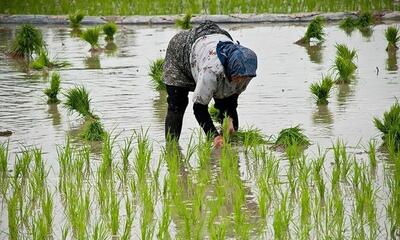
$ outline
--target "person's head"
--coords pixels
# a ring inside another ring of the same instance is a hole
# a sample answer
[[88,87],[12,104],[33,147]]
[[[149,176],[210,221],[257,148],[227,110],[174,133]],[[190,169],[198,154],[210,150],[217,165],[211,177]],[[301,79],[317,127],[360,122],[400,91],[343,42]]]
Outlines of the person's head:
[[232,82],[236,84],[240,84],[246,86],[251,79],[256,76],[257,62],[257,57],[255,53],[250,49],[235,43],[231,42],[219,42],[217,45],[217,55],[221,62],[224,67],[225,73],[228,79]]

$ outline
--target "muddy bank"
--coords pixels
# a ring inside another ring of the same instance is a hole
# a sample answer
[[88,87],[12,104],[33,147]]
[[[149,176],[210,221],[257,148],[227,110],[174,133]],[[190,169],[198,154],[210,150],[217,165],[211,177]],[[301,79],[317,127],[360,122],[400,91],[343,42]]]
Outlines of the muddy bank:
[[[198,23],[209,20],[219,23],[265,23],[269,22],[273,23],[286,22],[307,22],[317,16],[322,16],[328,21],[338,21],[350,16],[358,16],[359,12],[348,12],[326,13],[311,12],[309,13],[283,14],[242,14],[220,15],[193,15],[191,22],[194,23]],[[118,24],[128,25],[139,24],[174,24],[177,19],[182,17],[184,15],[164,15],[160,16],[86,16],[82,22],[83,25],[102,24],[112,20]],[[0,15],[0,23],[7,24],[34,23],[35,24],[69,24],[68,16],[64,15]],[[382,12],[374,14],[377,17],[383,20],[400,20],[400,11],[394,11],[392,12]]]

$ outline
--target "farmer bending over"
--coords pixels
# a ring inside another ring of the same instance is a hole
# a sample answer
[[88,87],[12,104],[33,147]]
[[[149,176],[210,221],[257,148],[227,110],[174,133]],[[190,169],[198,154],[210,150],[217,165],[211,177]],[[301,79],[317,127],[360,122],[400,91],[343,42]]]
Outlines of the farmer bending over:
[[215,127],[208,111],[208,105],[212,97],[215,103],[215,108],[219,110],[219,120],[222,121],[225,114],[228,116],[228,128],[230,133],[234,133],[238,128],[238,116],[237,111],[238,101],[238,97],[246,88],[250,80],[256,76],[257,60],[257,56],[253,51],[234,42],[232,38],[228,32],[220,28],[213,22],[207,21],[193,29],[181,32],[175,35],[170,41],[166,53],[163,79],[166,85],[168,96],[168,110],[165,122],[165,134],[179,141],[185,109],[188,104],[188,95],[189,91],[193,91],[193,108],[196,119],[206,134],[211,135],[214,139],[214,147],[220,147],[224,140]]

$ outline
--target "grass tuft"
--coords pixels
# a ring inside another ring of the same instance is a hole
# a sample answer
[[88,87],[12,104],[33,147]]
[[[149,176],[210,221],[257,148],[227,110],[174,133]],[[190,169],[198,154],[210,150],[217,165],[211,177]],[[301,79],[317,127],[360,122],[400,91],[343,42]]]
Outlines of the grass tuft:
[[61,82],[59,73],[54,72],[52,75],[51,81],[50,83],[50,87],[44,90],[44,92],[48,98],[48,99],[47,103],[50,104],[59,103],[60,101],[57,97],[58,94],[60,89],[60,82]]
[[114,39],[114,35],[117,31],[117,25],[113,22],[109,22],[105,24],[104,24],[102,29],[103,29],[104,34],[106,35],[105,40],[108,41],[113,41]]
[[308,138],[302,133],[303,131],[298,124],[297,126],[281,130],[275,142],[275,146],[280,146],[284,148],[294,145],[306,147],[310,145],[310,142]]
[[149,76],[151,77],[153,88],[158,91],[166,91],[166,88],[165,83],[164,83],[162,78],[163,74],[163,68],[165,60],[163,58],[159,58],[152,62],[150,66],[150,71]]
[[13,56],[24,58],[28,61],[30,61],[32,57],[32,54],[37,53],[35,54],[40,54],[40,52],[44,47],[44,42],[41,31],[29,24],[24,24],[17,30],[13,44],[11,52]]
[[191,29],[192,27],[192,25],[190,23],[191,17],[192,19],[192,15],[191,13],[187,13],[182,19],[177,19],[175,23],[176,23],[177,26],[183,29]]
[[70,22],[70,26],[73,28],[79,28],[80,26],[81,21],[84,19],[84,15],[83,13],[78,11],[74,14],[69,14],[68,18]]
[[398,101],[396,99],[396,101],[391,107],[389,111],[384,112],[383,118],[381,119],[374,117],[373,121],[375,126],[378,130],[380,130],[383,135],[382,138],[384,142],[384,143],[388,148],[392,147],[395,152],[399,152],[400,150],[400,105]]
[[386,50],[387,51],[395,51],[398,49],[397,42],[399,42],[400,39],[399,30],[397,27],[389,26],[385,31],[385,37],[388,42],[388,44]]
[[331,76],[325,76],[321,81],[321,82],[316,83],[312,83],[310,87],[310,90],[314,97],[317,104],[320,105],[324,105],[328,104],[328,102],[327,98],[329,97],[331,89],[334,83],[333,78],[332,80]]

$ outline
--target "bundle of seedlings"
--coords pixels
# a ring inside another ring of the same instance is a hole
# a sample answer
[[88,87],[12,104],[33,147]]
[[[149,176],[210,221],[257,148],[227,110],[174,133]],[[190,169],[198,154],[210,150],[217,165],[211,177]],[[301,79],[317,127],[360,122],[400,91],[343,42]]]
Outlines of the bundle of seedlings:
[[357,56],[356,49],[350,50],[346,45],[342,44],[336,44],[335,46],[337,50],[336,53],[335,66],[334,64],[333,69],[337,71],[337,76],[336,83],[340,84],[341,83],[350,83],[351,79],[355,78],[354,77],[354,74],[357,68],[356,63],[355,65],[354,60]]
[[240,143],[245,145],[249,145],[253,146],[258,145],[265,144],[269,143],[269,141],[259,128],[251,127],[251,126],[247,129],[240,129],[232,136],[231,140],[234,142]]
[[385,31],[385,37],[388,42],[388,44],[386,50],[386,51],[390,52],[394,52],[398,50],[397,41],[398,43],[400,39],[399,30],[397,27],[389,26]]
[[177,19],[175,23],[176,23],[177,26],[183,29],[191,29],[192,27],[191,22],[190,24],[191,17],[192,19],[192,15],[191,13],[187,13],[182,19]]
[[357,25],[357,19],[352,17],[347,17],[339,23],[339,27],[347,32],[348,34],[352,32]]
[[382,138],[384,142],[389,151],[400,152],[400,105],[397,99],[396,101],[391,107],[389,111],[384,112],[383,118],[381,119],[374,117],[373,121],[376,128],[383,134]]
[[321,81],[317,83],[312,83],[310,87],[310,89],[311,93],[312,93],[317,105],[326,105],[329,103],[327,99],[329,97],[331,89],[334,83],[334,82],[331,76],[323,76]]
[[157,59],[151,63],[150,68],[149,76],[151,77],[152,83],[153,88],[157,91],[166,91],[166,87],[165,84],[162,79],[164,62],[165,62],[164,58],[161,58]]
[[41,50],[43,49],[45,44],[42,35],[41,31],[29,24],[24,24],[18,29],[17,29],[14,41],[10,53],[13,57],[22,58],[29,62],[30,62],[34,53],[39,55]]
[[103,29],[103,33],[106,35],[105,40],[106,41],[113,41],[114,39],[114,35],[117,31],[117,25],[113,22],[109,22],[105,24],[104,24],[102,28]]
[[303,134],[303,130],[301,129],[299,125],[290,128],[282,129],[280,132],[274,144],[276,148],[277,147],[286,148],[290,146],[295,145],[303,147],[308,147],[310,144],[308,137]]
[[374,25],[374,20],[372,14],[368,12],[363,12],[365,13],[361,13],[359,17],[357,18],[356,22],[356,26],[360,29],[370,27],[373,23]]
[[101,141],[105,132],[103,127],[98,117],[99,116],[94,115],[90,107],[91,100],[87,91],[84,86],[77,86],[66,91],[65,97],[68,99],[65,103],[66,108],[71,112],[76,112],[85,119],[84,127],[82,135],[81,135],[83,139],[91,141]]
[[297,44],[302,45],[306,45],[310,44],[311,39],[316,39],[320,42],[324,40],[324,36],[325,34],[323,31],[324,24],[324,20],[322,17],[318,16],[312,20],[308,26],[307,30],[303,38],[302,38],[294,43]]
[[214,104],[210,104],[208,109],[209,115],[210,113],[211,118],[214,122],[218,122],[220,121],[219,118],[220,113],[218,109],[216,108],[215,108]]
[[74,14],[69,14],[68,18],[70,22],[70,27],[75,29],[80,27],[80,24],[84,17],[84,14],[83,13],[78,11]]
[[58,94],[60,89],[60,85],[61,79],[60,81],[60,76],[58,73],[54,72],[52,75],[51,81],[50,83],[50,87],[44,90],[45,95],[48,97],[47,103],[50,104],[56,104],[60,102],[60,101],[57,97]]
[[38,57],[32,62],[31,67],[36,70],[41,70],[45,68],[51,69],[54,68],[59,68],[64,67],[70,65],[68,62],[64,61],[51,61],[48,56],[48,52],[44,48],[40,50],[40,53]]
[[96,52],[100,50],[102,50],[101,49],[98,42],[100,34],[100,28],[96,26],[97,27],[90,28],[83,32],[81,38],[87,42],[91,45],[91,47],[90,51],[92,52]]

